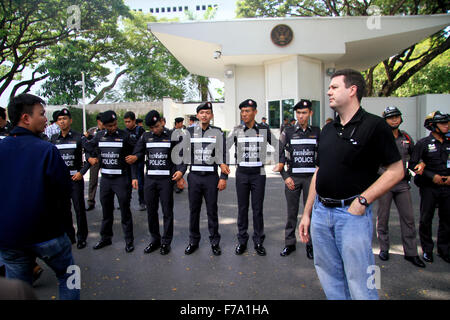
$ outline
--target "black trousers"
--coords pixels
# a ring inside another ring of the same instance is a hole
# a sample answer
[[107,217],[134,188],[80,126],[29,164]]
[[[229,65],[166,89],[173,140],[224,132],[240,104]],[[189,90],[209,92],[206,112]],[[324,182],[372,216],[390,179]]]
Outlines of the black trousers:
[[240,172],[238,168],[236,175],[236,186],[238,205],[238,219],[237,223],[238,227],[238,232],[237,237],[240,244],[247,244],[249,237],[247,232],[248,228],[248,216],[250,195],[251,193],[251,202],[253,214],[253,240],[255,245],[263,243],[265,238],[264,230],[263,211],[263,205],[265,190],[266,176],[261,174],[248,174]]
[[[147,207],[148,225],[151,238],[151,242],[170,245],[173,237],[174,218],[173,209],[174,205],[173,190],[173,182],[170,177],[162,179],[154,179],[147,175],[145,178],[145,185],[144,194],[145,202]],[[163,215],[163,236],[160,235],[158,213],[159,201],[161,204]]]
[[191,172],[187,176],[188,184],[188,193],[190,213],[189,236],[189,240],[191,244],[198,245],[201,238],[200,229],[200,215],[203,197],[205,199],[208,221],[209,238],[211,245],[218,245],[221,237],[219,233],[218,210],[217,199],[218,201],[218,191],[217,187],[219,179],[218,174],[203,175]]
[[437,249],[439,254],[446,255],[450,254],[450,187],[448,186],[424,186],[420,188],[420,194],[421,198],[420,205],[420,214],[419,233],[422,249],[425,252],[432,252],[434,245],[432,238],[432,222],[436,206],[438,207],[438,211],[439,221],[437,235]]
[[77,226],[77,230],[76,235],[78,241],[86,241],[88,233],[88,228],[84,198],[84,179],[82,179],[78,181],[72,181],[72,193],[71,197],[73,206],[76,214]]
[[102,175],[100,183],[100,201],[102,205],[103,218],[100,232],[102,240],[110,239],[113,237],[114,207],[114,195],[117,195],[118,201],[120,206],[122,227],[126,243],[132,243],[134,239],[133,234],[133,227],[132,216],[130,208],[131,192],[131,186],[129,177],[125,175],[112,178],[103,176]]
[[[294,175],[290,177],[294,180],[295,190],[290,190],[285,184],[285,195],[287,203],[287,222],[285,228],[285,245],[296,245],[296,237],[295,230],[296,232],[299,211],[299,207],[300,197],[303,189],[303,207],[306,203],[309,192],[309,189],[312,176],[294,176]],[[311,238],[307,245],[312,246]]]

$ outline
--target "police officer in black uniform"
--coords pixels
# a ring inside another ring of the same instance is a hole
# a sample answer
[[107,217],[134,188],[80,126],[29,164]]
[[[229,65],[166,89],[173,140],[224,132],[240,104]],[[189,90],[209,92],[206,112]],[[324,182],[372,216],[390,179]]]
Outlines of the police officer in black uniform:
[[94,249],[99,249],[112,244],[113,230],[112,230],[114,219],[113,213],[114,209],[114,195],[117,195],[120,207],[122,227],[125,237],[126,245],[125,249],[128,253],[134,251],[134,244],[132,215],[130,210],[131,190],[131,174],[129,165],[132,161],[130,157],[133,151],[136,141],[125,131],[117,128],[117,116],[114,111],[109,110],[102,113],[101,120],[106,130],[97,133],[95,137],[90,141],[86,143],[86,148],[90,156],[99,157],[100,169],[102,175],[100,183],[100,199],[102,206],[103,216],[101,230],[101,239],[94,247]]
[[6,109],[2,107],[0,107],[0,140],[4,138],[9,135],[10,130],[11,132],[12,126],[10,122],[6,120]]
[[[174,201],[173,196],[173,188],[174,182],[180,180],[184,174],[174,164],[172,160],[172,151],[177,142],[171,140],[172,131],[166,129],[163,126],[159,112],[152,110],[146,116],[145,121],[146,125],[150,128],[150,132],[145,132],[138,141],[133,152],[133,160],[137,160],[146,158],[146,164],[145,187],[144,195],[147,207],[148,221],[149,231],[151,235],[151,241],[148,246],[144,249],[144,253],[150,253],[160,248],[160,254],[165,255],[170,252],[170,246],[173,236],[174,215],[173,214]],[[162,238],[159,230],[158,207],[158,201],[160,201],[163,213],[164,229]],[[135,171],[133,169],[133,187],[136,188],[138,183]]]
[[[136,117],[134,112],[129,111],[124,114],[125,131],[129,133],[137,142],[145,131],[143,127],[136,125]],[[144,193],[144,158],[142,158],[137,161],[136,165],[137,169],[138,188],[138,192],[139,210],[143,212],[146,208],[145,206]]]
[[266,177],[264,169],[267,147],[267,143],[272,144],[271,132],[267,125],[263,125],[256,123],[255,118],[257,111],[257,102],[251,99],[247,99],[240,104],[239,107],[243,123],[235,128],[227,140],[227,148],[231,147],[234,143],[237,169],[236,174],[236,188],[238,204],[238,235],[237,233],[238,243],[234,252],[238,255],[243,254],[246,250],[249,236],[247,232],[248,224],[249,196],[251,195],[253,217],[253,237],[254,247],[258,255],[263,256],[267,254],[263,244],[265,237],[264,231],[263,210],[263,205],[265,190]]
[[[320,133],[320,128],[313,126],[309,126],[309,120],[312,115],[312,102],[302,98],[293,108],[297,118],[297,123],[292,126],[286,127],[280,136],[279,154],[280,158],[279,164],[275,167],[274,171],[281,172],[282,177],[285,182],[285,193],[287,204],[287,221],[285,229],[285,246],[280,255],[285,256],[296,250],[296,237],[295,232],[297,225],[297,218],[299,211],[299,202],[301,193],[303,189],[303,205],[305,205],[308,195],[311,179],[315,171],[316,159]],[[306,254],[309,259],[313,259],[313,252],[311,238],[306,245]],[[285,170],[284,165],[287,161],[289,170]]]
[[437,249],[438,255],[445,261],[450,263],[450,142],[447,136],[449,117],[439,111],[435,111],[426,116],[424,123],[425,128],[431,131],[430,135],[418,141],[413,151],[409,164],[409,169],[413,170],[421,159],[425,164],[425,168],[422,175],[416,175],[414,181],[420,190],[421,201],[420,206],[420,212],[419,235],[423,252],[423,257],[426,262],[433,262],[433,250],[434,244],[432,238],[432,222],[436,205],[438,208],[439,222],[437,240]]
[[85,137],[79,133],[71,129],[72,119],[70,111],[66,108],[62,108],[57,115],[57,123],[61,129],[59,133],[53,135],[50,140],[59,150],[64,161],[69,170],[72,180],[72,193],[71,198],[76,213],[77,225],[77,248],[80,249],[86,247],[86,241],[88,234],[88,228],[84,198],[84,181],[83,176],[91,166],[88,162],[83,162],[82,155],[85,141]]
[[[223,191],[226,187],[226,182],[228,178],[229,169],[226,164],[225,143],[225,136],[220,128],[210,125],[213,115],[213,108],[211,102],[204,102],[197,107],[197,118],[200,123],[196,126],[187,128],[186,135],[182,137],[183,155],[183,160],[184,166],[182,169],[183,175],[189,164],[190,170],[188,177],[188,190],[190,213],[189,234],[189,244],[185,250],[185,254],[189,255],[198,249],[201,236],[200,233],[200,215],[203,197],[205,200],[208,219],[209,238],[213,254],[217,256],[221,254],[218,215],[218,191]],[[220,178],[218,174],[218,166],[220,166],[221,171]]]

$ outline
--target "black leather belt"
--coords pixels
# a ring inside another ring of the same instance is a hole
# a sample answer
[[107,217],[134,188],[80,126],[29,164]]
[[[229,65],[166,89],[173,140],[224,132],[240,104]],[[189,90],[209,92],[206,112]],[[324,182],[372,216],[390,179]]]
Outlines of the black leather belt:
[[342,207],[350,205],[357,196],[352,197],[347,199],[339,200],[327,198],[324,198],[320,196],[318,196],[319,201],[326,207]]

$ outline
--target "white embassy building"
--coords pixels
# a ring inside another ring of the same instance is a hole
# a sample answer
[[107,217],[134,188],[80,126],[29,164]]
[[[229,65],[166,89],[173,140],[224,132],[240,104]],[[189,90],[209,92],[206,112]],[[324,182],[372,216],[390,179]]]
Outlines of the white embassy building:
[[[166,23],[149,23],[148,28],[161,42],[191,73],[219,79],[224,83],[225,103],[214,103],[214,124],[228,131],[240,123],[239,103],[248,98],[254,99],[258,105],[257,122],[265,115],[275,133],[285,116],[293,117],[292,106],[301,99],[313,100],[314,115],[312,125],[322,126],[326,118],[334,116],[329,106],[327,92],[331,74],[337,69],[350,68],[362,71],[439,31],[450,25],[450,14],[435,15],[405,16],[270,18],[239,19],[218,21],[193,21]],[[167,98],[164,104],[164,113],[169,123],[176,117],[195,113],[196,106],[172,102]],[[416,138],[421,131],[419,127],[421,120],[431,106],[426,106],[420,110],[414,110],[415,118],[409,129]],[[375,112],[369,107],[371,98],[364,98],[362,104],[368,111],[378,114],[387,106],[375,106]],[[443,96],[448,108],[448,95],[436,95]]]

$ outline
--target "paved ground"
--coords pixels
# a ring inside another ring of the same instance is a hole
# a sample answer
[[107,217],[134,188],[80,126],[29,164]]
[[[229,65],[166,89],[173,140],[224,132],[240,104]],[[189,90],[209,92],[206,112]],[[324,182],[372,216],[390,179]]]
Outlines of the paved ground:
[[[227,189],[219,194],[219,209],[222,256],[213,256],[209,245],[206,213],[203,205],[201,220],[202,239],[199,250],[190,256],[183,254],[188,241],[188,205],[187,190],[180,194],[175,194],[175,227],[171,253],[166,256],[159,255],[159,251],[149,254],[142,253],[149,240],[146,212],[137,211],[137,193],[133,191],[132,209],[134,222],[135,251],[129,254],[125,252],[119,210],[115,210],[115,217],[113,245],[100,250],[93,250],[92,246],[98,241],[101,218],[101,210],[99,200],[95,210],[88,212],[89,234],[87,248],[79,250],[74,246],[73,251],[76,262],[81,268],[82,288],[81,298],[87,300],[109,299],[158,300],[272,300],[325,299],[312,262],[306,258],[303,244],[297,245],[297,251],[287,257],[281,257],[279,253],[284,245],[284,228],[286,216],[286,207],[283,182],[279,175],[270,173],[267,180],[264,208],[267,257],[261,257],[255,254],[250,239],[248,252],[242,256],[235,256],[237,205],[234,174],[230,176]],[[398,215],[394,205],[391,213],[390,230],[392,244],[390,261],[384,262],[378,259],[378,245],[375,235],[373,242],[376,264],[381,268],[381,287],[379,294],[381,299],[433,299],[450,300],[450,265],[435,256],[435,262],[423,269],[419,269],[403,259]],[[56,277],[42,262],[45,272],[34,286],[39,299],[48,300],[57,298]],[[419,197],[415,185],[412,190],[417,226]],[[436,236],[437,216],[432,233]],[[252,227],[250,211],[250,228],[249,233],[251,238]]]

